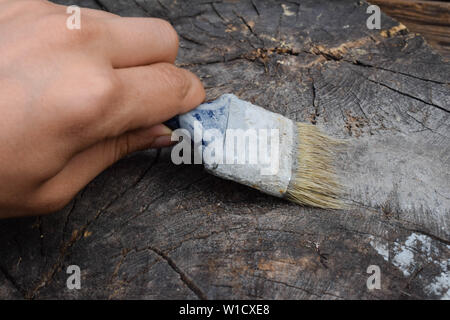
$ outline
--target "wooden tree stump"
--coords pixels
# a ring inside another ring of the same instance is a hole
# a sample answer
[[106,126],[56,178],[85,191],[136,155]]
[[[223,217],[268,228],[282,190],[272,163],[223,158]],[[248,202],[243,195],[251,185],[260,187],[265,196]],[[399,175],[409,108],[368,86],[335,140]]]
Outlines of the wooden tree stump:
[[[381,30],[367,30],[367,2],[353,0],[331,1],[307,0],[283,2],[264,0],[259,1],[83,0],[57,2],[99,8],[125,16],[153,16],[168,19],[179,32],[181,48],[177,64],[193,71],[204,81],[210,100],[224,93],[231,93],[294,119],[315,124],[331,135],[348,140],[350,148],[337,159],[348,191],[347,200],[354,205],[348,210],[332,211],[302,207],[209,175],[198,165],[172,165],[169,150],[141,152],[119,162],[92,182],[61,212],[44,217],[0,221],[0,298],[52,298],[237,299],[256,298],[279,299],[344,299],[449,298],[450,234],[450,104],[449,85],[450,65],[433,52],[420,36],[413,34],[384,14],[381,18]],[[66,268],[78,264],[82,273],[82,290],[68,290]],[[366,285],[369,265],[379,265],[381,273],[381,289],[368,290]]]

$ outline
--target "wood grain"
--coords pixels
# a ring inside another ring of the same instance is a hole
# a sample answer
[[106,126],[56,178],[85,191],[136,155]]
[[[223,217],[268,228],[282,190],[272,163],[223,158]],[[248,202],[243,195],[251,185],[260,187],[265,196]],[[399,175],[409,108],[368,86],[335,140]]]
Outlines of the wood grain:
[[382,11],[406,25],[410,31],[419,33],[424,36],[428,43],[448,60],[450,59],[450,3],[442,1],[428,1],[406,0],[371,0],[370,3],[379,5]]

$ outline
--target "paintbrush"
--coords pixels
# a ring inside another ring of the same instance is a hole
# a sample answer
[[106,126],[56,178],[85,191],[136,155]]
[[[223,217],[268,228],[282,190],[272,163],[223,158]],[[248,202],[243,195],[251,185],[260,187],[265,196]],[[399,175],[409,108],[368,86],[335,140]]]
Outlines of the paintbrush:
[[204,164],[206,170],[219,177],[240,183],[277,197],[284,198],[302,205],[324,208],[337,209],[343,207],[340,199],[341,187],[337,180],[333,164],[334,152],[341,142],[325,135],[314,125],[297,122],[240,99],[231,94],[225,94],[216,100],[206,103],[187,113],[175,117],[165,123],[175,132],[171,140],[180,142],[172,150],[172,160],[177,164],[191,162],[191,145],[194,149],[195,159]]

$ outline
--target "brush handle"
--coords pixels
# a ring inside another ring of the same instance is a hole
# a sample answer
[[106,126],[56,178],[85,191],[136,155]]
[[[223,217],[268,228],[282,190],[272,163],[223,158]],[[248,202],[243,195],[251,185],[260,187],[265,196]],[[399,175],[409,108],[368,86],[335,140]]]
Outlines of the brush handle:
[[176,116],[165,122],[164,124],[173,130],[180,129],[187,129],[193,137],[194,132],[194,123],[198,122],[202,125],[202,129],[216,129],[224,133],[226,129],[229,112],[229,108],[232,98],[236,99],[235,95],[226,94],[213,101],[202,104],[196,108],[184,114]]
[[[261,191],[281,198],[287,191],[291,178],[296,135],[293,121],[280,115],[259,107],[230,94],[226,94],[216,100],[209,103],[205,103],[187,113],[177,116],[165,123],[173,129],[181,128],[188,132],[179,133],[184,137],[189,133],[189,137],[193,142],[194,154],[201,155],[205,169],[214,175],[256,188]],[[235,142],[243,139],[243,143]]]

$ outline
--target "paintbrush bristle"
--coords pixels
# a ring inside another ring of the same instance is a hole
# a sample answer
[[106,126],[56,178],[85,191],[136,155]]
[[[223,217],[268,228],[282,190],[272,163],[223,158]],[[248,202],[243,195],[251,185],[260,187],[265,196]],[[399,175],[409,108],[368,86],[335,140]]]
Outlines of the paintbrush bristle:
[[324,134],[314,125],[301,123],[297,123],[297,154],[293,169],[292,177],[285,196],[289,200],[304,205],[330,209],[338,209],[343,208],[343,204],[340,198],[342,192],[342,188],[338,181],[334,167],[334,154],[338,147],[343,144],[341,141],[331,138]]

